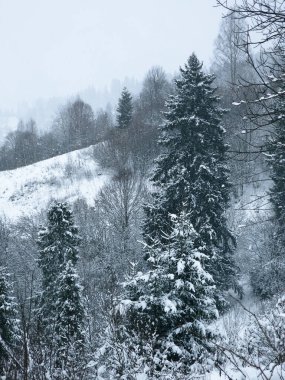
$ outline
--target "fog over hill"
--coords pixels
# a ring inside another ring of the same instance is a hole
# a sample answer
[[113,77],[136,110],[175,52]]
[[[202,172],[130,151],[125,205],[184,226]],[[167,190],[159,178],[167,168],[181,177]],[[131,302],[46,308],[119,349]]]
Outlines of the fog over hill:
[[42,98],[32,102],[15,104],[14,108],[5,110],[0,108],[0,144],[1,144],[7,133],[16,129],[19,120],[27,121],[31,118],[35,120],[39,131],[47,131],[51,126],[54,119],[60,110],[68,101],[72,101],[78,97],[87,103],[91,105],[95,113],[100,109],[106,109],[107,106],[113,113],[115,110],[117,102],[123,87],[127,87],[135,97],[138,94],[142,87],[142,83],[133,78],[125,78],[122,82],[118,79],[113,79],[110,86],[100,90],[91,85],[87,88],[79,91],[76,93],[70,93],[70,95],[66,97],[62,97]]

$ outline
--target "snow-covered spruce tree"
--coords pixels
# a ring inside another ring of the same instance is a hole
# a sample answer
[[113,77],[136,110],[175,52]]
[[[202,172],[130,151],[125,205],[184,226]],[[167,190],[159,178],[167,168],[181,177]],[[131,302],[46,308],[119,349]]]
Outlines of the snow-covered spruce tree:
[[[6,378],[12,378],[12,372],[18,369],[19,366],[16,361],[15,348],[16,345],[19,340],[19,327],[17,319],[17,313],[16,304],[13,296],[12,295],[11,284],[9,280],[8,275],[3,267],[0,267],[0,376],[9,376]],[[15,377],[17,375],[14,373]]]
[[46,326],[50,324],[49,318],[51,317],[55,305],[54,301],[54,297],[56,290],[55,282],[57,281],[60,274],[65,268],[66,262],[70,259],[75,266],[78,260],[78,247],[80,240],[78,233],[78,229],[74,224],[73,216],[67,204],[58,202],[53,205],[49,208],[47,216],[48,220],[48,225],[40,230],[39,233],[38,245],[40,249],[38,262],[39,266],[42,271],[42,284],[41,307],[42,320]]
[[117,110],[117,127],[121,129],[125,129],[129,127],[132,119],[133,107],[132,101],[132,97],[130,93],[125,86],[123,90],[122,89],[121,97],[119,98]]
[[176,94],[170,97],[167,106],[168,110],[165,114],[165,122],[162,128],[160,142],[163,152],[156,162],[156,168],[152,179],[156,189],[149,205],[145,207],[146,215],[144,226],[144,235],[148,245],[157,240],[162,243],[166,242],[164,236],[169,234],[172,228],[171,214],[179,215],[185,207],[197,235],[194,241],[194,246],[212,259],[208,269],[212,275],[218,290],[222,293],[230,288],[238,289],[236,274],[236,269],[233,258],[235,239],[227,227],[225,215],[230,196],[230,184],[228,178],[228,170],[226,164],[226,155],[227,147],[224,142],[224,130],[220,123],[223,111],[219,106],[219,99],[215,94],[215,88],[211,87],[215,76],[203,74],[202,65],[198,60],[195,54],[191,54],[184,68],[180,68],[180,77],[176,81]]
[[171,215],[171,233],[166,236],[163,244],[159,241],[145,248],[148,252],[148,271],[144,274],[140,272],[124,284],[125,296],[120,305],[122,314],[125,315],[129,344],[140,358],[144,358],[144,365],[151,379],[174,375],[176,379],[188,379],[190,374],[204,372],[208,370],[214,362],[215,352],[213,341],[215,335],[208,325],[218,314],[214,297],[215,288],[213,282],[212,276],[206,271],[205,266],[209,259],[207,255],[193,246],[197,236],[197,234],[190,222],[189,214],[182,212],[180,216]]
[[42,271],[42,291],[38,313],[39,331],[44,338],[42,343],[46,346],[44,354],[48,362],[48,369],[52,378],[57,379],[74,379],[83,378],[85,362],[84,354],[85,338],[84,325],[85,313],[81,287],[79,283],[76,267],[78,259],[78,246],[80,239],[78,235],[78,229],[74,224],[73,216],[66,203],[57,202],[48,209],[48,226],[40,230],[38,244],[40,248],[39,266]]

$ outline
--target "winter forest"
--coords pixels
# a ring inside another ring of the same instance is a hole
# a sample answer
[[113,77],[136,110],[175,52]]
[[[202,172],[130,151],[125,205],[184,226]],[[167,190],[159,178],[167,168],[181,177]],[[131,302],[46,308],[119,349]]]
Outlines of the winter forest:
[[189,380],[270,380],[285,379],[285,0],[216,0],[209,4],[224,11],[209,67],[192,50],[173,76],[155,64],[146,73],[139,92],[123,85],[114,106],[97,109],[78,96],[61,105],[47,129],[42,129],[33,118],[19,121],[16,128],[7,133],[0,147],[0,379],[5,380]]

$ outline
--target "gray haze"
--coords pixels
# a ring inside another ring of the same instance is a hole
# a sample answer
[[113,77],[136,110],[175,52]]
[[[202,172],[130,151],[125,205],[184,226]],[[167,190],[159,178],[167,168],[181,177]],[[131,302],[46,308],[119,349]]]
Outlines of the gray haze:
[[14,107],[21,102],[33,102],[38,98],[60,97],[71,95],[91,86],[101,89],[109,85],[113,77],[122,80],[127,76],[140,81],[151,66],[160,64],[169,73],[174,73],[193,50],[207,64],[212,53],[213,42],[218,32],[221,14],[221,9],[214,8],[215,0],[4,0],[0,0],[0,47],[1,51],[0,70],[0,108]]
[[155,65],[160,65],[172,77],[193,51],[208,65],[213,51],[213,44],[218,32],[222,13],[220,8],[215,7],[215,0],[0,0],[0,143],[9,131],[15,129],[20,119],[26,120],[33,117],[41,131],[50,127],[61,105],[78,95],[92,106],[94,110],[107,105],[115,106],[123,85],[127,85],[130,91],[135,94],[140,90],[142,81],[148,69]]

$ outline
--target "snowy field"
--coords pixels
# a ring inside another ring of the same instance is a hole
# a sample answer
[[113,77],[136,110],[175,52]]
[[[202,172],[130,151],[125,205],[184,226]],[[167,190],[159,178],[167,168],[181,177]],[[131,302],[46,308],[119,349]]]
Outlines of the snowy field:
[[72,202],[79,198],[85,198],[88,203],[92,204],[98,193],[111,176],[101,169],[93,157],[93,146],[65,154],[55,157],[24,167],[8,171],[0,172],[0,210],[1,216],[7,218],[7,220],[14,221],[23,216],[36,214],[43,210],[52,199],[61,200],[66,200]]

